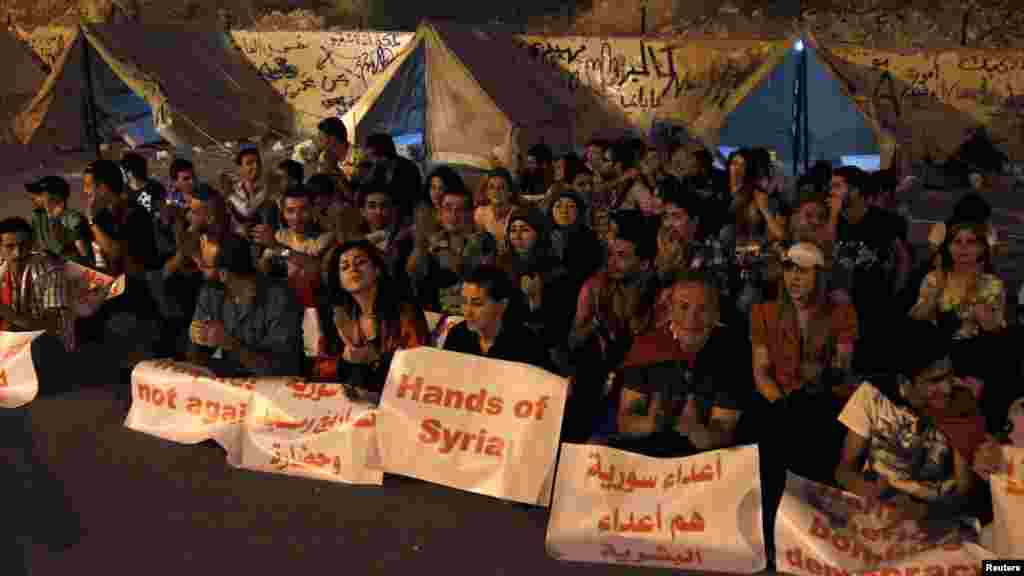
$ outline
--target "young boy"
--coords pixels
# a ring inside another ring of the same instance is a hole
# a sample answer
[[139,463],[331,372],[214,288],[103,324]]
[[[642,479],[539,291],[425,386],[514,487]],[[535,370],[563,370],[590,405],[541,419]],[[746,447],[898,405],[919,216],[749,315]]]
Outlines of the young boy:
[[85,219],[79,211],[66,207],[70,192],[70,187],[64,179],[56,176],[48,176],[32,184],[33,188],[39,190],[42,197],[45,219],[45,233],[41,235],[40,248],[61,258],[74,260],[85,265],[91,265],[91,243],[86,240]]

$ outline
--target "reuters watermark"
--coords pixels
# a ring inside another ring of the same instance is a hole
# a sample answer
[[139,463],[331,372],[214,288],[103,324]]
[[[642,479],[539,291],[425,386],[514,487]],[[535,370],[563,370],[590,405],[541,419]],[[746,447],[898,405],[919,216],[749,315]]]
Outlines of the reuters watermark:
[[983,560],[982,574],[1024,574],[1024,560]]

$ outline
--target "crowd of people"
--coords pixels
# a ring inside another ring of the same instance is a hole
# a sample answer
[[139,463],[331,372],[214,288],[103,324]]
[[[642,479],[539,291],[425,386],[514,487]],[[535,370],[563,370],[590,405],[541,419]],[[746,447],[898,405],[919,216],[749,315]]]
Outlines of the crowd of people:
[[[148,175],[146,159],[134,153],[90,164],[83,177],[84,214],[69,208],[70,185],[57,176],[28,184],[35,207],[31,217],[0,221],[0,320],[5,330],[46,330],[51,344],[33,351],[45,389],[47,364],[65,362],[59,356],[116,350],[119,389],[128,398],[131,368],[141,360],[168,357],[203,365],[222,376],[296,376],[350,384],[351,393],[370,399],[381,393],[395,351],[437,343],[427,314],[462,317],[443,337],[444,349],[538,366],[565,377],[569,396],[562,435],[565,442],[602,444],[659,457],[681,456],[739,444],[760,445],[767,512],[781,495],[786,470],[872,498],[892,498],[912,517],[924,519],[937,510],[985,517],[985,475],[999,469],[998,442],[1009,442],[1021,372],[1010,347],[1004,282],[992,271],[994,243],[983,177],[930,238],[930,252],[917,259],[909,243],[907,215],[895,209],[899,180],[890,173],[819,164],[788,190],[765,149],[739,149],[717,170],[711,152],[681,142],[653,145],[642,139],[591,142],[581,154],[554,155],[545,144],[530,148],[517,174],[501,168],[486,173],[477,189],[454,167],[437,166],[423,178],[417,165],[398,155],[389,135],[372,135],[355,155],[343,123],[328,118],[319,125],[317,162],[266,165],[256,144],[237,148],[238,178],[203,179],[186,159],[172,162],[167,188]],[[126,291],[88,319],[71,317],[62,266],[67,260],[126,278]],[[315,309],[321,333],[315,355],[304,349],[304,314]]]

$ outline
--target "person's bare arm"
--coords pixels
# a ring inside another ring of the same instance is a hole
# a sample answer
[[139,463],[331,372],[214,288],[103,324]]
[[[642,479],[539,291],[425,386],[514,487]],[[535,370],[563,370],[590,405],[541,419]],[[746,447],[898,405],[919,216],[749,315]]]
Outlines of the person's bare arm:
[[836,482],[846,490],[867,498],[877,498],[881,492],[881,486],[876,482],[869,481],[862,472],[864,460],[868,449],[869,440],[852,431],[848,430],[842,451],[840,460],[835,473]]
[[618,430],[622,433],[633,435],[649,435],[654,433],[656,428],[656,410],[659,400],[658,395],[643,394],[623,387],[620,398],[620,405],[617,417]]
[[93,235],[94,240],[100,247],[103,252],[108,255],[110,261],[116,261],[120,260],[122,249],[121,243],[113,238],[104,231],[94,221],[90,223],[90,229]]
[[690,440],[698,450],[703,451],[713,450],[730,446],[735,442],[735,432],[742,412],[738,410],[725,409],[714,406],[711,411],[709,422],[707,425],[698,424],[689,428],[688,435]]
[[754,345],[753,350],[753,365],[755,386],[757,390],[764,398],[773,403],[783,397],[784,393],[776,381],[773,375],[774,371],[774,366],[771,360],[769,351],[767,347]]

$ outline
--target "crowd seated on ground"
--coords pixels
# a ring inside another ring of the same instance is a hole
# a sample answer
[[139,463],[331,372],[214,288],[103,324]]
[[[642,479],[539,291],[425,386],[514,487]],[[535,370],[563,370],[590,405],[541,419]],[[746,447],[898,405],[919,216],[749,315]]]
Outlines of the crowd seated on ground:
[[[321,160],[304,166],[292,160],[265,171],[260,147],[244,143],[237,154],[238,178],[209,181],[187,160],[173,162],[167,189],[150,178],[142,155],[91,163],[83,179],[84,214],[68,208],[69,184],[55,175],[26,185],[35,209],[30,218],[0,221],[0,321],[6,330],[43,330],[65,345],[46,347],[37,362],[60,363],[63,355],[106,353],[122,394],[127,394],[131,366],[142,360],[166,356],[199,364],[222,376],[295,376],[346,383],[372,397],[380,393],[396,351],[436,344],[428,318],[462,316],[443,339],[446,350],[535,365],[565,377],[570,385],[563,440],[604,444],[655,456],[676,456],[756,441],[762,448],[766,499],[779,498],[786,470],[872,498],[893,497],[915,516],[935,509],[984,514],[967,506],[982,483],[973,480],[999,466],[985,432],[1000,434],[1009,421],[1020,435],[1020,365],[1009,352],[1005,287],[992,266],[993,230],[983,192],[967,197],[932,238],[933,249],[917,262],[908,247],[907,216],[895,211],[896,176],[820,164],[788,190],[765,150],[738,149],[719,172],[707,151],[675,143],[654,146],[637,139],[591,142],[582,157],[533,146],[518,174],[499,168],[485,175],[475,193],[456,169],[440,165],[423,180],[416,165],[398,156],[389,135],[370,135],[357,163],[343,123],[331,118],[320,124]],[[127,290],[89,318],[73,318],[61,269],[68,261],[126,278]],[[318,320],[317,351],[303,351],[304,313]]]

